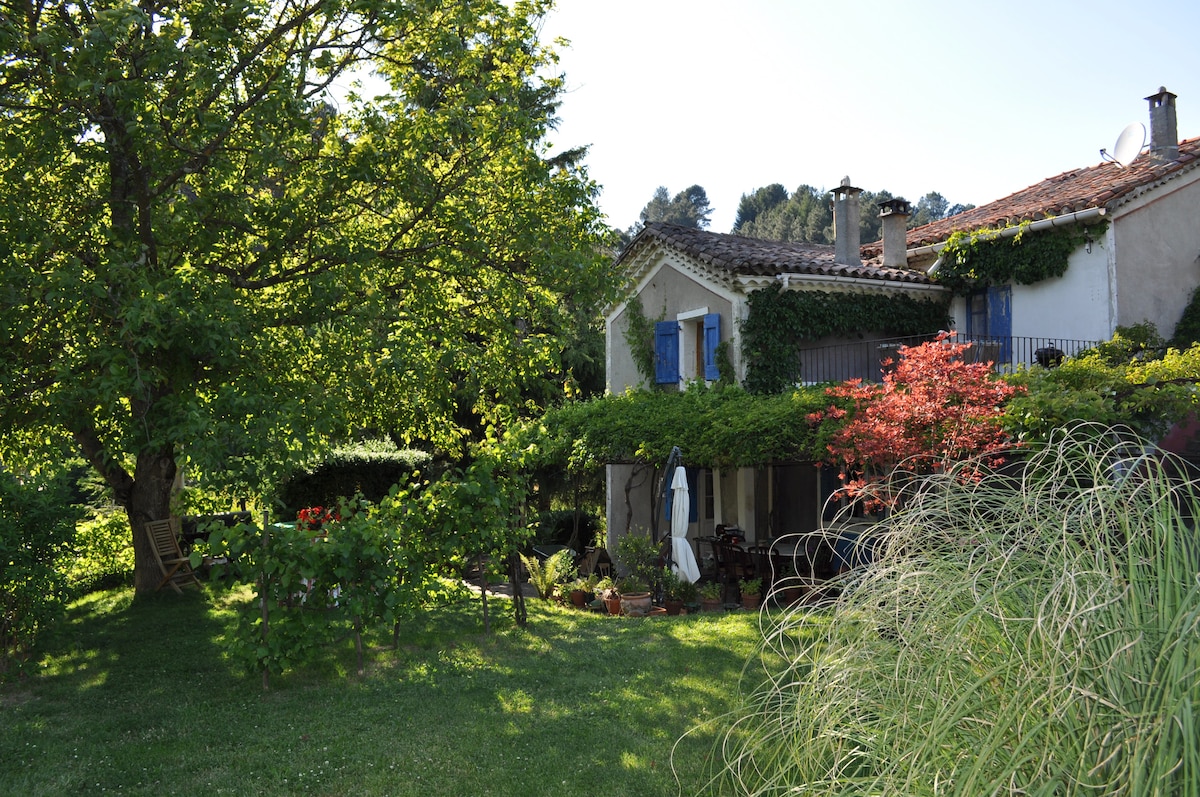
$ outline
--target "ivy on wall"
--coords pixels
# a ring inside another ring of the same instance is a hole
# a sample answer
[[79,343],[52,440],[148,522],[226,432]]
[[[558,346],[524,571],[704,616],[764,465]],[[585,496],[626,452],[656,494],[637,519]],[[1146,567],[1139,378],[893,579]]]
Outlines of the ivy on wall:
[[1067,269],[1069,255],[1086,242],[1099,239],[1107,228],[1107,221],[1089,225],[1069,224],[1028,234],[1029,222],[1023,223],[1017,235],[1002,237],[1002,229],[984,229],[971,232],[954,232],[941,251],[941,262],[935,276],[936,281],[958,294],[993,285],[1021,284],[1028,285],[1063,275]]
[[753,393],[778,393],[799,382],[801,365],[798,354],[801,345],[829,336],[850,335],[867,331],[896,336],[929,334],[950,327],[949,299],[916,299],[906,294],[856,294],[815,291],[784,291],[780,285],[773,285],[750,295],[748,316],[742,325],[742,353],[746,363],[746,389]]
[[653,320],[646,317],[640,296],[634,295],[627,301],[625,314],[626,324],[623,337],[639,374],[648,385],[654,385],[656,355],[654,347],[655,338],[654,334],[656,321],[665,319],[665,309],[658,319]]

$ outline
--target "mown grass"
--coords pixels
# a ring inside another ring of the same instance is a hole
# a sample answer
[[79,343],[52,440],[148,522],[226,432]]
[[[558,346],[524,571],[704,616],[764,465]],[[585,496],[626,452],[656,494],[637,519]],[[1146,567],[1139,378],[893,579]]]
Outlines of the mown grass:
[[711,774],[717,729],[711,722],[732,709],[745,664],[761,640],[757,616],[749,613],[642,619],[611,618],[532,601],[526,630],[502,616],[485,636],[475,602],[443,607],[405,625],[398,650],[390,650],[390,632],[373,639],[367,675],[355,676],[352,642],[336,646],[315,667],[274,678],[265,692],[259,674],[243,672],[224,655],[223,641],[235,626],[235,609],[250,593],[168,595],[135,601],[130,590],[95,593],[72,606],[68,619],[49,640],[39,676],[0,688],[0,793],[29,795],[94,794],[559,795],[692,795]]

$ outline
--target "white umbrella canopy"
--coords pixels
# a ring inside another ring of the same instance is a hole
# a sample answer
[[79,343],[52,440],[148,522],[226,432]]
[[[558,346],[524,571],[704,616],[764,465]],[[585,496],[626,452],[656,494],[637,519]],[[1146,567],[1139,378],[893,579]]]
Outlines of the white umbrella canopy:
[[671,539],[672,547],[672,568],[676,574],[692,583],[700,580],[700,571],[690,544],[686,537],[689,523],[690,505],[689,489],[686,474],[686,469],[682,466],[678,466],[675,471],[672,483]]

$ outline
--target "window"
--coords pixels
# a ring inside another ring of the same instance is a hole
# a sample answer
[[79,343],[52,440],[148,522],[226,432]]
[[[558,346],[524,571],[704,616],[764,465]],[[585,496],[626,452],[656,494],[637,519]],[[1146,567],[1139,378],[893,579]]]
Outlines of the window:
[[720,314],[710,313],[704,309],[679,314],[676,321],[658,322],[655,328],[656,384],[669,384],[698,379],[713,381],[720,378],[717,356],[717,349],[721,341]]

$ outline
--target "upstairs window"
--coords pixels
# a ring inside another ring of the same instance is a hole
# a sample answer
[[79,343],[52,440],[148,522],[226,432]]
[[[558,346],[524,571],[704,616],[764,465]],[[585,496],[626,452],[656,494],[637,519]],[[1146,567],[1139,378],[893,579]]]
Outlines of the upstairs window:
[[720,315],[704,310],[681,314],[677,320],[656,323],[655,332],[655,349],[656,359],[655,380],[657,384],[676,384],[697,379],[714,381],[720,378],[717,356],[717,348],[721,341]]

